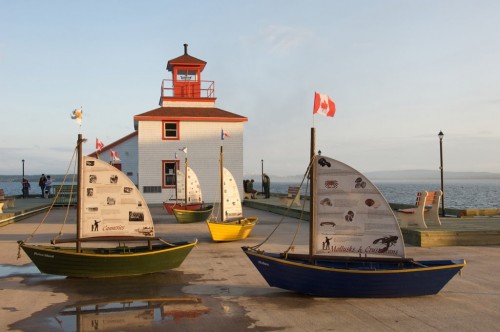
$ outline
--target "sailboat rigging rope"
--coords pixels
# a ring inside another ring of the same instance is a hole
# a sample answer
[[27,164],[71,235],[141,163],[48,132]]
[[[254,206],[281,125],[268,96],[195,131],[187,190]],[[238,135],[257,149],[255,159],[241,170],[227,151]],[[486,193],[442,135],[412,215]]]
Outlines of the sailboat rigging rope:
[[[71,205],[75,180],[75,176],[77,176],[77,162],[73,163],[74,158],[77,153],[77,149],[76,147],[73,156],[71,160],[70,165],[73,164],[73,172],[72,181],[68,203],[66,209],[66,213],[62,224],[58,234],[56,235],[52,241],[54,241],[58,238],[63,235],[62,231],[66,224],[66,223]],[[68,175],[68,169],[63,181],[64,184]],[[62,187],[59,189],[59,193],[61,191]],[[55,203],[56,199],[54,199]]]
[[[213,209],[210,216],[209,215],[209,220],[212,221],[216,222],[218,220],[218,216],[220,216],[221,204],[220,200],[217,204],[217,198],[221,198],[220,189],[221,173],[219,170],[219,175],[217,180],[215,183],[216,189],[212,192],[214,192],[213,205]],[[219,159],[219,166],[220,164],[220,157]],[[219,221],[222,222],[222,221],[223,220]]]
[[[293,201],[291,201],[287,208],[285,212],[276,226],[270,234],[260,243],[254,246],[250,247],[250,249],[256,250],[270,239],[275,232],[280,226],[284,220],[288,215],[288,213],[291,208]],[[284,251],[285,255],[289,251],[294,248],[294,244],[299,232],[304,213],[306,200],[304,200],[302,204],[301,213],[297,225],[297,227],[289,247]],[[300,193],[302,189],[304,183],[307,177],[306,187],[306,191],[309,187],[309,179],[308,174],[309,174],[315,158],[314,155],[311,159],[306,171],[302,179],[300,184],[298,193]]]
[[[25,243],[32,239],[34,235],[45,221],[49,215],[58,198],[60,193],[62,189],[62,184],[61,186],[57,192],[48,210],[42,220],[31,234],[27,237],[25,241],[22,241],[22,243]],[[70,168],[73,163],[75,156],[77,153],[77,149],[75,148],[73,155],[69,164],[62,182],[64,184],[69,173]],[[66,216],[64,220],[64,224],[65,222],[67,217],[67,213]],[[62,226],[59,234],[63,234],[61,232],[62,230]],[[71,201],[71,196],[69,201],[70,203]],[[73,175],[74,177],[74,172]],[[68,205],[69,207],[69,202]],[[18,255],[19,257],[19,252]]]

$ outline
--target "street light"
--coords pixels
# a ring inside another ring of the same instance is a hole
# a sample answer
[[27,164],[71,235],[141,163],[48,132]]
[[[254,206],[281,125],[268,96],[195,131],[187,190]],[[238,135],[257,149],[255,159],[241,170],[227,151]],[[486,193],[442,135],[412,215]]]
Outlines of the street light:
[[24,173],[25,175],[24,168],[24,164],[25,160],[23,158],[22,161],[22,177],[24,181]]
[[444,135],[442,131],[440,131],[438,135],[440,142],[440,162],[441,182],[441,189],[442,193],[441,202],[442,207],[441,216],[444,217],[445,217],[445,202],[444,187],[443,168],[443,152],[442,143]]

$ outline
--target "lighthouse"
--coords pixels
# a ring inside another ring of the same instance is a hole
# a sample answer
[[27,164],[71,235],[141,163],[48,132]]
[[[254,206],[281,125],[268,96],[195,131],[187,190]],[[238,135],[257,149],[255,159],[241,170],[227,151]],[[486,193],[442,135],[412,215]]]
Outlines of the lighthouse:
[[[216,107],[215,81],[203,80],[202,73],[207,63],[189,54],[188,45],[184,44],[183,54],[168,61],[166,67],[169,77],[162,80],[159,104],[160,107],[134,116],[134,127],[137,132],[138,170],[137,185],[148,203],[161,203],[175,197],[176,169],[183,169],[185,157],[188,157],[189,165],[198,176],[205,203],[215,203],[218,197],[219,151],[222,143],[224,147],[224,164],[234,176],[239,188],[240,193],[243,193],[243,179],[244,123],[249,120],[245,117]],[[222,131],[230,137],[221,140]]]

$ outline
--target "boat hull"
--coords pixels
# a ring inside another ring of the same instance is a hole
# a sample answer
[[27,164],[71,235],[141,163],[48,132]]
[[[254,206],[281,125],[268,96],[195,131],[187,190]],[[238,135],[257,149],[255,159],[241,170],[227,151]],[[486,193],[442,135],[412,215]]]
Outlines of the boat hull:
[[173,210],[174,208],[180,210],[199,210],[201,209],[203,205],[202,203],[190,204],[185,205],[180,203],[171,203],[163,202],[163,205],[168,214],[173,214]]
[[169,244],[164,243],[154,246],[150,251],[147,246],[104,248],[84,248],[79,254],[74,247],[32,245],[28,245],[21,242],[20,246],[30,258],[35,265],[42,273],[72,277],[96,278],[138,275],[158,272],[179,267],[189,253],[196,244],[197,240],[190,242],[184,242]]
[[212,237],[213,241],[219,242],[228,241],[233,241],[242,240],[248,237],[251,232],[258,221],[258,218],[254,216],[247,217],[232,221],[220,223],[214,222],[207,220],[206,222]]
[[187,223],[200,222],[208,219],[213,211],[213,206],[209,206],[196,210],[186,210],[174,208],[173,213],[178,223]]
[[407,262],[386,261],[382,262],[368,259],[360,261],[332,260],[316,261],[316,264],[312,264],[305,260],[295,259],[282,259],[279,254],[259,253],[247,247],[242,247],[243,250],[270,286],[305,294],[321,297],[389,298],[394,297],[410,297],[437,294],[465,265],[465,260],[450,260]]

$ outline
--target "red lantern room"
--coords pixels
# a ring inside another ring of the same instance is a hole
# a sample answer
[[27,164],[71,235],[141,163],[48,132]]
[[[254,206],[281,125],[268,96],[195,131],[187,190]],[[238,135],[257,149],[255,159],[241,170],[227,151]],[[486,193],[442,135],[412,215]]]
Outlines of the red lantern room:
[[201,80],[201,73],[206,65],[205,61],[196,58],[188,54],[188,44],[184,44],[184,54],[176,58],[169,60],[166,69],[172,73],[172,79],[164,79],[162,82],[160,105],[163,107],[173,103],[184,102],[200,102],[204,103],[208,102],[213,104],[216,100],[214,92],[214,81],[207,81]]

